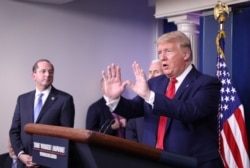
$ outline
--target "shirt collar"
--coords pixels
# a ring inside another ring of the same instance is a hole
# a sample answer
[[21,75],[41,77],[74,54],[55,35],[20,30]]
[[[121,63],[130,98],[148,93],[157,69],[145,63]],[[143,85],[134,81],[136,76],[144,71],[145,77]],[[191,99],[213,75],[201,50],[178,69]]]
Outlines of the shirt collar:
[[36,91],[35,96],[37,96],[42,93],[45,95],[48,95],[50,92],[52,88],[52,86],[49,86],[47,89],[41,92],[36,88]]
[[180,76],[176,77],[176,78],[178,82],[177,81],[175,88],[176,86],[176,90],[177,90],[187,75],[191,70],[192,68],[192,64],[190,64],[184,71]]
[[178,81],[179,82],[181,83],[187,75],[191,70],[192,69],[192,65],[190,64],[184,71],[181,75],[176,78]]
[[104,100],[107,102],[109,102],[109,100],[107,96],[103,95]]

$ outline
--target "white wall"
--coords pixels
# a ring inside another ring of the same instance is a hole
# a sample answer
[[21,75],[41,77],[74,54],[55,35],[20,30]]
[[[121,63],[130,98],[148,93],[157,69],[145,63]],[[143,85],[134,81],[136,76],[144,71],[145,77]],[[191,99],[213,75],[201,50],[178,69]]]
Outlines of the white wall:
[[[121,66],[123,73],[123,79],[134,79],[131,68],[131,65],[134,60],[138,61],[145,70],[147,70],[148,65],[155,56],[155,31],[154,6],[149,7],[146,0],[103,0],[99,1],[93,0],[77,0],[71,3],[59,5],[32,3],[26,3],[21,1],[7,0],[0,0],[0,63],[1,71],[0,104],[1,115],[0,120],[0,131],[1,135],[0,146],[0,154],[7,151],[7,145],[8,133],[18,94],[30,91],[34,89],[34,83],[31,77],[31,68],[33,64],[37,59],[44,58],[51,60],[55,67],[55,75],[54,86],[59,89],[66,91],[72,94],[74,98],[76,110],[75,123],[76,128],[85,128],[85,118],[87,109],[90,104],[100,98],[101,94],[99,88],[99,84],[101,76],[101,71],[106,69],[107,65],[115,62]],[[133,96],[129,90],[126,95]]]

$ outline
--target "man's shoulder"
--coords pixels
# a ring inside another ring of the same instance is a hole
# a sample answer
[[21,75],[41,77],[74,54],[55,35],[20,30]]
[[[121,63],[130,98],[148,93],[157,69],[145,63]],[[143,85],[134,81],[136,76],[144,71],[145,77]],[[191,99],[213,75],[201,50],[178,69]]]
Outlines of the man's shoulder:
[[219,82],[219,80],[217,76],[208,75],[208,74],[201,73],[201,75],[199,77],[200,80],[204,81],[205,80],[210,81]]
[[67,97],[71,97],[73,96],[69,93],[65,91],[57,89],[53,87],[52,86],[51,93],[63,96]]
[[26,92],[19,95],[19,97],[24,97],[29,96],[33,94],[35,94],[35,90],[31,90],[33,91]]
[[108,107],[106,104],[106,103],[103,97],[101,98],[89,105],[88,110],[89,111],[93,111],[91,112],[96,111],[97,112],[98,111],[102,111],[102,110],[106,108],[104,107]]
[[106,105],[106,102],[104,98],[102,96],[101,98],[92,103],[91,106],[95,106],[98,105],[98,106],[102,104],[105,105]]
[[215,75],[213,76],[200,71],[195,68],[193,68],[187,76],[188,78],[192,78],[193,75],[194,80],[200,80],[204,82],[207,81],[219,82],[219,80],[217,76]]

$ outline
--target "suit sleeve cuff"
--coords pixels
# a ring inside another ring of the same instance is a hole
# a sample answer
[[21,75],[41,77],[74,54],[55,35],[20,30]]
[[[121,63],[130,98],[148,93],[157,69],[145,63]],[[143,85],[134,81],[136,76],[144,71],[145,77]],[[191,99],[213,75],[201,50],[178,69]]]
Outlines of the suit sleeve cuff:
[[21,151],[19,152],[17,157],[19,158],[21,154],[24,154],[24,151]]

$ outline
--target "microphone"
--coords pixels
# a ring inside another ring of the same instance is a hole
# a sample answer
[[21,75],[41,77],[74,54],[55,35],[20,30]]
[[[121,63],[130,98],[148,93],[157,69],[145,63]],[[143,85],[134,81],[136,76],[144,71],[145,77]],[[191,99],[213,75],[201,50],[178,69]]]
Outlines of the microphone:
[[111,120],[112,119],[107,119],[109,120],[106,120],[99,130],[98,132],[102,133],[102,132],[104,128]]
[[103,132],[105,134],[110,127],[111,125],[115,123],[115,120],[113,119],[111,120],[110,120],[109,124],[108,124]]

